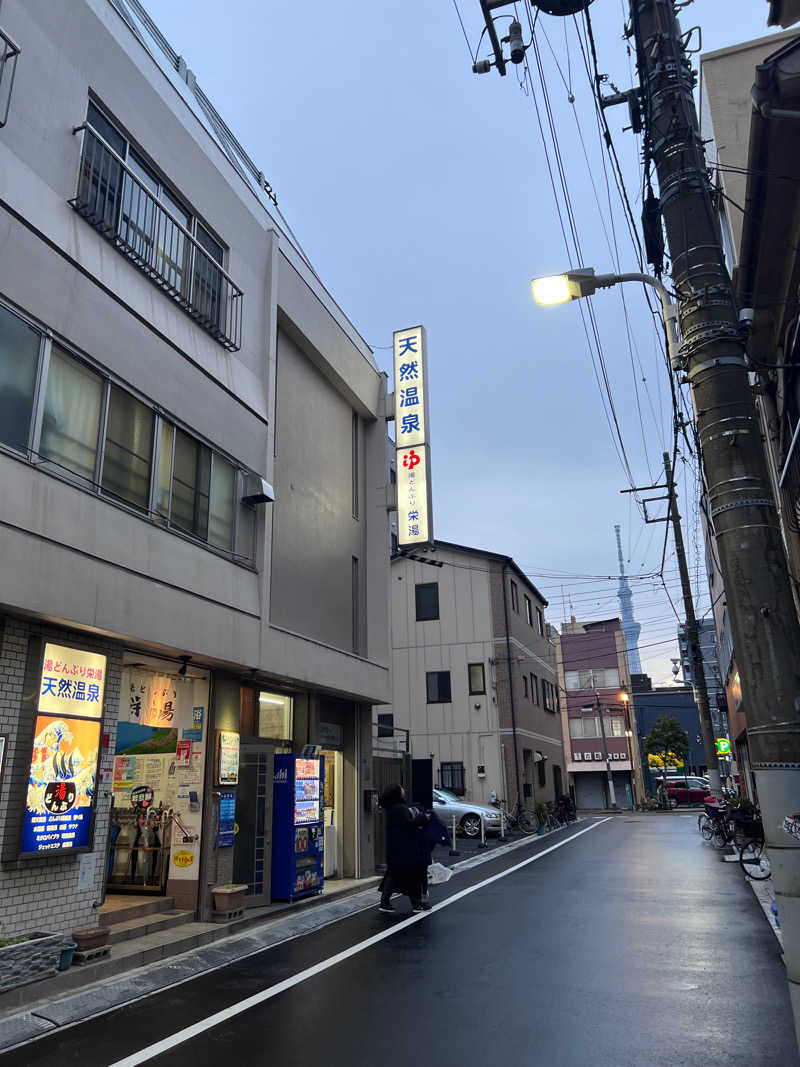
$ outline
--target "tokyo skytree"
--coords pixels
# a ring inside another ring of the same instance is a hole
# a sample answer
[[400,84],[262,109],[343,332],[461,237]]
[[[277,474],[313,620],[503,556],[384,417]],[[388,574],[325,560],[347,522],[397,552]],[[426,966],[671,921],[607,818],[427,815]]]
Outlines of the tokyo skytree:
[[638,642],[642,626],[634,619],[632,604],[633,595],[628,582],[625,572],[620,532],[620,526],[616,524],[615,528],[617,544],[620,576],[617,596],[620,603],[620,615],[622,623],[622,628],[625,635],[630,674],[642,674],[642,669],[638,646]]

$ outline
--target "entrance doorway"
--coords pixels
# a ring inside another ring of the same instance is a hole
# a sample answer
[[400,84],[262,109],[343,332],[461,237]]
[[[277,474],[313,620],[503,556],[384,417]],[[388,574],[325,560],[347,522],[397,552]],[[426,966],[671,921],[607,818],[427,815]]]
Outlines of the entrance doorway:
[[322,749],[321,754],[324,758],[324,875],[325,879],[342,877],[343,859],[343,816],[342,793],[343,763],[341,751]]
[[236,795],[234,852],[233,857],[233,882],[239,884],[246,884],[245,907],[258,906],[270,903],[272,820],[273,767],[274,747],[268,743],[255,738],[242,738],[240,742],[239,763],[239,777]]

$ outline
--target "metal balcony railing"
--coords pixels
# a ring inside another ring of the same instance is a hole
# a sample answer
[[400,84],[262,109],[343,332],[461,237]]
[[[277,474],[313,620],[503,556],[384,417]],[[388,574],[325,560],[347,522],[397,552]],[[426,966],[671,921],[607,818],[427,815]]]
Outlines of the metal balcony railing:
[[0,27],[0,128],[6,124],[9,112],[18,56],[20,55],[21,50],[9,36]]
[[84,134],[76,195],[69,204],[113,245],[136,264],[151,280],[168,294],[227,350],[237,351],[241,343],[242,291],[192,234],[139,179],[133,171],[90,124],[84,123],[73,130]]

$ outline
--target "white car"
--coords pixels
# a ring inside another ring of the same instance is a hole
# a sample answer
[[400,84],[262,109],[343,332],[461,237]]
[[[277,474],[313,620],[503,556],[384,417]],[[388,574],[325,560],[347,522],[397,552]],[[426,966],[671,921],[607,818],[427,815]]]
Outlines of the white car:
[[486,833],[500,833],[500,812],[497,808],[464,800],[448,790],[434,787],[433,794],[433,811],[450,831],[454,815],[458,831],[470,838],[478,838],[481,832],[481,816],[483,817]]

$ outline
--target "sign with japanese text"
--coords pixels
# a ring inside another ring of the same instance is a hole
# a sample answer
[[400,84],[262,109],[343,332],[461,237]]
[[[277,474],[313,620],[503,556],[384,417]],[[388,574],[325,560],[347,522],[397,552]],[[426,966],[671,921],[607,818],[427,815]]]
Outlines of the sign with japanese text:
[[426,445],[403,450],[398,449],[396,453],[397,463],[397,490],[398,544],[403,545],[423,545],[431,542],[428,466],[428,449]]
[[395,396],[395,419],[396,443],[398,448],[424,444],[427,440],[427,413],[425,332],[423,326],[395,332],[393,336]]
[[433,541],[427,390],[427,350],[425,327],[418,326],[393,333],[395,446],[396,450],[398,537],[398,546],[424,545]]
[[30,767],[20,852],[24,855],[36,855],[48,852],[84,849],[91,845],[92,806],[94,797],[101,725],[99,721],[62,718],[41,714],[36,717],[33,749]]
[[106,657],[101,654],[46,643],[38,699],[39,712],[61,716],[73,716],[100,719],[102,714],[106,669]]
[[239,756],[239,736],[238,732],[219,730],[217,734],[218,739],[217,762],[217,784],[221,786],[238,784]]

